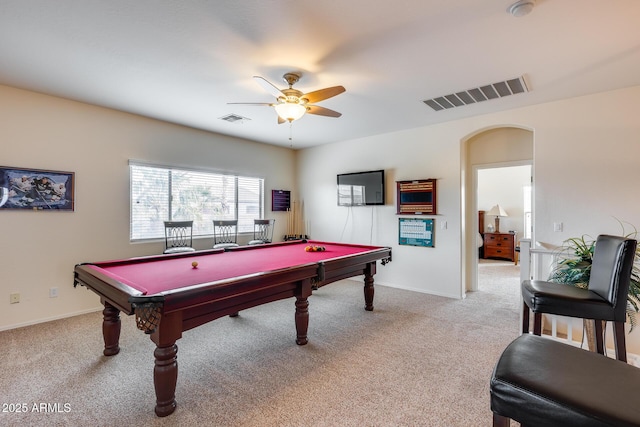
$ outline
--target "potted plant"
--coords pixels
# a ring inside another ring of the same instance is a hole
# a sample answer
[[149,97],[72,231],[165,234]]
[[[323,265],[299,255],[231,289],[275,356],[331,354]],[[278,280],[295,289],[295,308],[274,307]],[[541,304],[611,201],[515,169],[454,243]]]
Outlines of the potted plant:
[[[587,288],[590,276],[593,256],[596,241],[590,236],[584,235],[578,238],[571,238],[564,241],[558,253],[557,261],[550,274],[549,281],[561,283],[582,288]],[[630,332],[636,326],[637,322],[636,314],[640,307],[640,246],[637,246],[627,299],[627,314],[630,326]],[[589,349],[593,351],[595,347],[594,322],[585,319],[583,323],[586,332]],[[638,233],[634,226],[634,232],[625,235],[623,226],[623,235],[628,238],[636,238]]]

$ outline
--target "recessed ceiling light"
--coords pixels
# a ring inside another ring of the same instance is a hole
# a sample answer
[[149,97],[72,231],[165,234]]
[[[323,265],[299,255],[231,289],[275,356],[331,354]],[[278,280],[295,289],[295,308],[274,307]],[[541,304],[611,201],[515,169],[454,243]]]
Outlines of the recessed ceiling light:
[[219,119],[232,123],[233,123],[237,122],[242,123],[247,120],[251,120],[252,119],[235,114],[231,113],[222,117],[219,117]]
[[533,9],[535,4],[535,0],[520,0],[508,7],[508,12],[515,17],[521,17],[526,15],[530,13]]

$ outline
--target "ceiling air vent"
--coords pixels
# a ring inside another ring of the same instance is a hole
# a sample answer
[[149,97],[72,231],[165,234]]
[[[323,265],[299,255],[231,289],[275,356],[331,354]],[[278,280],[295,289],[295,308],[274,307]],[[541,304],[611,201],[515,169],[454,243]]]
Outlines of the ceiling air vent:
[[422,101],[436,111],[453,108],[484,101],[530,91],[529,90],[523,76],[513,79],[499,82],[476,88],[470,89],[452,94],[446,95],[431,99]]
[[251,119],[235,114],[229,114],[224,116],[219,118],[219,119],[230,122],[230,123],[241,122],[248,120],[252,120]]

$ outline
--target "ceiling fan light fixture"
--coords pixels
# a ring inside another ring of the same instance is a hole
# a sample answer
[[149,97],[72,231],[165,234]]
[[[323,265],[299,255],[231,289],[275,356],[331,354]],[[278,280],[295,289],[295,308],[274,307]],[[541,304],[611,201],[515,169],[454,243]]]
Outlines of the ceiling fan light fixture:
[[345,92],[345,88],[341,86],[330,87],[305,93],[293,88],[293,84],[297,82],[302,73],[286,73],[283,77],[290,87],[286,89],[280,89],[262,77],[258,76],[253,77],[256,82],[267,92],[276,97],[276,102],[272,103],[229,103],[233,104],[257,105],[274,107],[278,117],[278,125],[287,122],[291,123],[299,119],[306,114],[338,118],[342,113],[316,105],[314,105],[318,102],[328,99]]
[[290,122],[294,121],[302,117],[306,113],[306,108],[302,105],[298,103],[290,102],[284,102],[275,105],[275,109],[279,117]]

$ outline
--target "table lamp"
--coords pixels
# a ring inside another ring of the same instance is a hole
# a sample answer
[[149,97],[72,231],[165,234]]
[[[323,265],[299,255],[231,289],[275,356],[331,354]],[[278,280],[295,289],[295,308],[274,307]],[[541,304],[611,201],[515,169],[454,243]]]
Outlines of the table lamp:
[[499,233],[499,218],[502,217],[507,217],[508,215],[506,211],[498,204],[497,204],[486,214],[489,215],[495,216],[495,233]]

